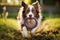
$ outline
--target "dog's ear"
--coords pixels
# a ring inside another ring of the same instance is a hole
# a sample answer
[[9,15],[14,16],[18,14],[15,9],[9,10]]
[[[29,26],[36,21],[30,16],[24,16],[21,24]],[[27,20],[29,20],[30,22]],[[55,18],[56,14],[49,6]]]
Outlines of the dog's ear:
[[41,7],[38,1],[37,1],[32,4],[36,9],[36,10],[39,14],[41,11]]
[[28,5],[22,1],[22,6],[25,8],[27,8]]

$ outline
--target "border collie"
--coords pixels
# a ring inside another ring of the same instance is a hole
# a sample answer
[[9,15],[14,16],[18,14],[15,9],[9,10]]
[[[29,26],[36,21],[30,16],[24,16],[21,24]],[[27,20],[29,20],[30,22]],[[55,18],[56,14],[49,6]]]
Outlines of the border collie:
[[34,17],[37,19],[38,23],[37,27],[36,27],[31,30],[31,34],[34,34],[36,31],[40,26],[41,21],[42,17],[41,12],[41,7],[38,1],[35,2],[31,5],[27,5],[26,3],[22,2],[22,6],[19,11],[17,18],[20,31],[22,31],[23,37],[28,37],[28,31],[26,27],[25,28],[23,21],[24,23],[24,19],[27,17],[31,17],[29,16]]

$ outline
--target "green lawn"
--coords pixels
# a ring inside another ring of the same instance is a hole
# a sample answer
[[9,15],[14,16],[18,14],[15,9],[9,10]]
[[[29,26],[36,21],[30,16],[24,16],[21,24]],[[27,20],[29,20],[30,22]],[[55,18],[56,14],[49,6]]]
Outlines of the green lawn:
[[58,29],[56,30],[60,31],[60,18],[49,18],[51,19],[47,19],[42,22],[41,26],[42,27],[38,29],[39,32],[39,29],[44,28],[44,30],[48,31],[49,30],[53,30]]
[[[0,40],[21,40],[22,38],[20,32],[18,30],[17,20],[15,19],[11,19],[13,18],[6,19],[0,18]],[[59,34],[56,36],[58,37],[53,39],[56,40],[60,40],[60,18],[50,18],[52,19],[47,19],[43,21],[41,27],[45,27],[44,30],[48,31],[49,30],[53,30],[53,32],[56,28],[58,30]],[[44,37],[41,39],[39,35],[36,39],[35,38],[35,36],[32,36],[31,40],[38,40],[38,39],[42,40],[48,40],[43,38],[46,38]],[[36,31],[40,31],[40,27],[39,29]],[[43,24],[44,24],[44,25],[43,26]],[[51,38],[51,37],[50,36],[50,38]],[[52,36],[52,38],[53,38],[53,37]]]
[[4,19],[0,18],[0,40],[16,40],[20,39],[16,37],[19,37],[17,35],[19,34],[18,29],[17,20],[13,19]]
[[[17,13],[9,13],[8,18],[7,19],[1,18],[0,19],[0,40],[24,40],[22,37],[22,36],[18,30],[17,19],[16,21]],[[51,39],[56,40],[60,40],[60,15],[56,14],[54,14],[42,13],[43,17],[43,20],[41,26],[39,27],[42,27],[38,29],[37,32],[41,31],[41,28],[44,29],[45,32],[49,30],[49,31],[52,30],[53,31],[57,29],[59,33],[55,39],[55,36],[53,35],[51,35],[45,38],[45,36],[41,37],[42,36],[37,36],[37,37],[34,35],[32,35],[30,40],[47,40],[48,37],[49,39],[48,40],[50,39],[53,40]],[[44,24],[44,25],[43,26],[43,24]],[[40,34],[40,33],[39,32],[39,34]]]

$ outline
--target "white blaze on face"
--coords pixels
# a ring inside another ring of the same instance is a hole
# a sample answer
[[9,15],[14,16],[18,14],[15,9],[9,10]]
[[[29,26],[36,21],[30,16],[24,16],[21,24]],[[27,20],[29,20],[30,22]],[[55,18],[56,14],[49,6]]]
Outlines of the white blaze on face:
[[29,10],[30,10],[28,14],[27,13],[27,17],[29,17],[29,15],[33,15],[31,16],[34,17],[34,15],[32,11],[33,7],[32,4],[30,7],[29,5]]

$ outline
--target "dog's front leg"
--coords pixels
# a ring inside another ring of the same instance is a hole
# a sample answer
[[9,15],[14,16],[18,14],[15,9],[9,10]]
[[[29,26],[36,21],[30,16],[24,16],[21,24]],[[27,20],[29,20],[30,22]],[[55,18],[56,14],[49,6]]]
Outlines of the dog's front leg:
[[28,32],[26,27],[24,25],[22,32],[23,37],[28,37]]
[[31,30],[31,34],[35,34],[37,29],[38,29],[39,26],[35,27],[35,28]]

